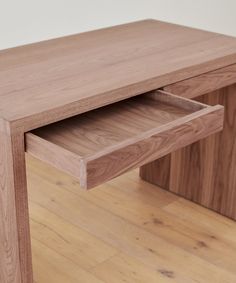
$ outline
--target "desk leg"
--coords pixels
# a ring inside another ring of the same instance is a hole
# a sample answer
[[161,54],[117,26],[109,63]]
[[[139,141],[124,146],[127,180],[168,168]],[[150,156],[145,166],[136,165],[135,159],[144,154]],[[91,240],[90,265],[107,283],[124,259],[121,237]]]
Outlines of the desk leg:
[[24,136],[23,132],[12,130],[9,123],[1,119],[0,122],[0,283],[33,283],[30,237],[28,207],[27,190],[25,160],[24,143]]
[[214,210],[223,215],[227,216],[236,220],[236,84],[202,96],[197,99],[202,102],[213,105],[217,104],[221,104],[225,106],[225,115],[224,128],[223,132],[211,136],[175,152],[169,155],[144,166],[140,170],[140,176],[145,180],[177,194],[206,207]]

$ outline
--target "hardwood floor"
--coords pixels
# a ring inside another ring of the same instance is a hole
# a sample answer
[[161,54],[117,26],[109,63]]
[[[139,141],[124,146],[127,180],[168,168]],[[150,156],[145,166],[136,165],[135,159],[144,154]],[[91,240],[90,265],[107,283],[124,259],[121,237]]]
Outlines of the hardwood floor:
[[139,179],[138,172],[134,171],[89,191],[81,190],[76,180],[31,157],[27,156],[27,169],[30,205],[30,214],[33,260],[34,276],[34,283],[133,283],[195,283],[232,283],[236,282],[236,222],[231,220],[158,188]]

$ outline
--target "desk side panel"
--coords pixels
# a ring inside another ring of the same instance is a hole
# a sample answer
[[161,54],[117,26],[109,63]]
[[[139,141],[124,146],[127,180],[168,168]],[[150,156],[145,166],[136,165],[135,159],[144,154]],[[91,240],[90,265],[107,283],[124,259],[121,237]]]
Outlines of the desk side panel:
[[236,84],[215,91],[198,97],[197,100],[210,105],[220,104],[225,107],[225,113],[224,128],[222,132],[218,133],[175,152],[159,160],[157,160],[141,168],[140,173],[141,178],[188,199],[236,220],[236,135]]

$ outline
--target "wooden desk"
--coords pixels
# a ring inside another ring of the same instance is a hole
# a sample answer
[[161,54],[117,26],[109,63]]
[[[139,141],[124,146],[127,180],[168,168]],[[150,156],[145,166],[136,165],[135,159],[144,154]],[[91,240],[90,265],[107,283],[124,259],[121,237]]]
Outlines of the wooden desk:
[[[236,178],[234,173],[236,166],[235,127],[236,91],[236,39],[221,35],[152,20],[138,22],[66,37],[6,50],[0,51],[0,131],[0,172],[1,176],[0,207],[0,283],[33,283],[31,255],[25,160],[25,150],[43,160],[76,176],[76,165],[80,168],[79,176],[84,187],[91,187],[141,165],[141,175],[144,179],[215,210],[236,220]],[[210,105],[223,104],[226,109],[224,133],[213,135],[204,140],[199,140],[221,130],[223,125],[223,106],[210,106],[179,97],[193,98],[201,96],[198,100]],[[95,111],[91,110],[118,102],[122,103]],[[158,91],[161,87],[168,93]],[[194,142],[194,144],[182,149],[181,148]],[[87,154],[88,143],[91,149]]]

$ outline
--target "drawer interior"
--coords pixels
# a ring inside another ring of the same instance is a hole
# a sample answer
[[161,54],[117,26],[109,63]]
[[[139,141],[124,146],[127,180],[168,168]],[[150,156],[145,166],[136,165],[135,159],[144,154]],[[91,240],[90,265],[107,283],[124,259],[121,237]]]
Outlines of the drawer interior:
[[33,131],[34,134],[52,143],[69,150],[84,158],[94,154],[107,148],[118,144],[152,129],[161,126],[193,112],[195,110],[184,108],[154,99],[149,95],[142,95],[137,97],[136,97],[94,110],[66,120]]
[[[106,178],[101,178],[100,182],[93,182],[88,186],[88,179],[87,164],[92,161],[101,161],[96,163],[98,167],[91,168],[90,173],[96,175],[102,171],[102,166],[108,166],[101,157],[113,154],[108,163],[112,166],[120,159],[120,163],[124,163],[125,171],[135,167],[125,160],[126,156],[131,160],[130,155],[127,151],[128,146],[149,139],[154,135],[159,134],[168,129],[175,126],[177,120],[181,125],[186,123],[186,117],[190,120],[202,114],[206,114],[213,111],[212,107],[196,102],[185,99],[159,91],[152,92],[133,97],[117,103],[99,108],[59,122],[37,129],[26,135],[26,151],[39,158],[77,177],[82,180],[82,186],[86,187],[93,187],[99,183],[116,176],[123,172],[122,170]],[[144,165],[139,162],[139,166]],[[126,151],[122,152],[125,147]]]

